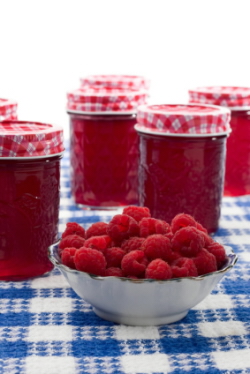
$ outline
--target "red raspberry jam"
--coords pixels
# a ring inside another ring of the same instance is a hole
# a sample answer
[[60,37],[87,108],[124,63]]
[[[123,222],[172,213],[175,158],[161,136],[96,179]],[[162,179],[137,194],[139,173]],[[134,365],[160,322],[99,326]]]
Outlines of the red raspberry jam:
[[[161,115],[160,126],[162,130],[155,129],[159,124],[159,117],[154,121],[154,112],[147,117],[147,109],[141,108],[138,117],[138,124],[136,128],[140,136],[139,186],[139,193],[140,205],[149,207],[153,217],[169,222],[180,212],[191,215],[210,232],[215,232],[218,228],[224,179],[226,138],[227,139],[226,131],[219,133],[199,133],[210,119],[212,124],[206,126],[207,131],[215,131],[213,117],[217,113],[205,115],[201,107],[192,107],[188,117],[187,108],[178,108],[174,113],[174,108],[171,108],[171,116],[166,115],[166,121],[164,122],[164,107]],[[195,124],[196,128],[192,127],[193,134],[188,133],[190,124]],[[155,123],[155,128],[149,128],[151,121]],[[229,112],[224,112],[223,116],[229,116]],[[147,129],[147,118],[151,118]],[[202,114],[200,122],[199,117],[200,110]],[[185,127],[187,133],[181,133]],[[179,111],[184,111],[185,118]],[[173,133],[175,127],[179,132]],[[182,122],[179,128],[178,122]],[[144,125],[139,124],[144,121]],[[206,111],[208,107],[203,110]]]
[[93,207],[101,207],[103,208],[136,204],[138,203],[138,159],[139,155],[138,144],[138,136],[134,128],[136,122],[136,118],[135,114],[123,115],[92,115],[76,114],[70,113],[70,152],[72,173],[71,174],[71,182],[72,194],[76,203],[82,205]]
[[250,88],[244,87],[201,87],[189,91],[189,101],[193,103],[203,103],[224,106],[231,110],[231,119],[230,123],[232,131],[227,141],[226,166],[224,192],[224,196],[237,196],[250,194]]
[[224,196],[237,196],[250,194],[250,107],[249,110],[231,110],[231,120],[230,124],[232,129],[232,132],[229,137],[227,143],[226,171],[225,178]]
[[138,160],[139,156],[138,143],[138,136],[135,130],[137,107],[141,104],[145,104],[148,95],[146,82],[142,77],[130,76],[92,76],[81,79],[81,89],[67,93],[68,102],[67,107],[70,118],[70,146],[71,168],[71,181],[72,195],[76,203],[84,207],[108,209],[126,205],[138,204]]
[[[15,121],[9,122],[5,121],[0,124],[0,142],[3,147],[0,153],[0,272],[0,280],[8,280],[12,281],[21,280],[41,275],[53,269],[53,267],[47,256],[47,247],[57,240],[59,208],[59,198],[60,160],[62,153],[62,131],[55,132],[53,126]],[[15,144],[14,134],[16,134],[16,140],[19,136],[24,139]],[[44,155],[45,142],[47,147],[46,151],[49,155]],[[55,145],[57,135],[59,144]],[[50,138],[54,143],[50,145]],[[34,148],[31,152],[31,144]]]

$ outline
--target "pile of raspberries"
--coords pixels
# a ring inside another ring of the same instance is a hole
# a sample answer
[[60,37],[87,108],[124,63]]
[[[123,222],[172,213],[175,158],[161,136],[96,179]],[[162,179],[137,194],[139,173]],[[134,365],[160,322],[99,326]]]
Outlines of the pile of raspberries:
[[59,244],[59,251],[62,263],[70,268],[100,276],[113,276],[137,279],[150,279],[163,280],[184,277],[195,277],[221,269],[227,259],[224,247],[209,236],[206,229],[191,216],[183,213],[176,215],[170,224],[163,220],[153,218],[147,207],[129,206],[124,208],[122,214],[115,215],[109,223],[99,222],[93,224],[86,230],[80,225],[74,222],[68,222]]

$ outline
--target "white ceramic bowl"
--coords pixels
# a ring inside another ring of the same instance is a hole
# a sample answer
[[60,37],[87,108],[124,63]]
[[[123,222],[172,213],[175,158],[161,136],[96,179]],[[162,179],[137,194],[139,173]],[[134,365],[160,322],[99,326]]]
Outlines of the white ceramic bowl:
[[146,279],[139,280],[115,277],[102,277],[71,269],[62,264],[58,251],[58,242],[50,246],[48,252],[49,258],[54,265],[59,269],[68,281],[73,290],[82,298],[87,302],[91,304],[95,313],[100,317],[107,320],[122,324],[133,325],[159,325],[175,322],[185,317],[190,309],[202,301],[208,295],[221,279],[237,262],[237,256],[230,247],[225,247],[227,253],[228,261],[221,270],[201,276],[166,280],[161,281]]

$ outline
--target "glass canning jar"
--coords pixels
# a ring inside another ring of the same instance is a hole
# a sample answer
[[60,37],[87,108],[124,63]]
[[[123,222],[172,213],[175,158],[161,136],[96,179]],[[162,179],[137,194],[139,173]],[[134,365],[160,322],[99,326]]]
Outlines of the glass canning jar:
[[139,183],[139,197],[140,205],[148,207],[155,218],[163,219],[170,223],[176,214],[183,213],[190,214],[207,229],[209,233],[215,232],[218,228],[224,179],[226,138],[229,132],[229,120],[230,114],[228,110],[218,108],[214,106],[190,105],[169,105],[155,105],[140,107],[138,111],[138,123],[135,127],[139,134],[140,140]]
[[[71,171],[71,190],[75,203],[83,207],[95,209],[111,209],[134,204],[138,204],[138,162],[139,154],[137,133],[134,128],[136,121],[136,113],[138,105],[145,104],[148,94],[143,87],[143,80],[139,79],[137,82],[123,76],[92,76],[81,80],[81,89],[67,93],[68,100],[67,109],[70,119],[70,149]],[[131,87],[127,87],[130,81]]]
[[189,90],[189,103],[201,103],[217,105],[227,107],[231,112],[231,119],[230,124],[232,131],[228,139],[227,144],[226,169],[225,175],[224,196],[237,196],[250,194],[250,88],[242,87],[233,87],[218,86],[214,87],[202,87],[191,90]]
[[53,269],[53,267],[47,256],[47,247],[57,240],[59,211],[60,189],[60,161],[63,151],[63,143],[62,130],[51,125],[35,122],[13,121],[2,121],[0,125],[0,245],[0,280],[21,280],[41,275]]

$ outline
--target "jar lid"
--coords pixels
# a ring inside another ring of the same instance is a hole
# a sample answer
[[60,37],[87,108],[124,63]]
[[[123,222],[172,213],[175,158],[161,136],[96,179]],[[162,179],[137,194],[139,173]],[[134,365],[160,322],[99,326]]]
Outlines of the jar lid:
[[136,130],[149,133],[186,135],[194,135],[199,136],[207,134],[228,134],[230,131],[230,127],[229,123],[230,119],[230,112],[228,109],[217,106],[207,105],[181,104],[165,104],[161,105],[153,105],[143,106],[138,108]]
[[4,99],[0,98],[0,116],[7,116],[12,114],[16,112],[17,108],[17,102],[13,101],[14,100]]
[[108,88],[134,89],[139,90],[144,89],[148,90],[150,85],[149,80],[144,77],[140,76],[132,75],[90,75],[80,79],[81,87],[89,86],[99,88],[103,87]]
[[132,113],[136,112],[139,105],[145,104],[147,99],[148,95],[147,91],[143,90],[139,91],[140,90],[109,88],[105,88],[83,87],[83,88],[69,92],[68,91],[67,97],[68,101],[67,106],[67,111],[75,111],[87,113],[116,113],[120,112],[125,113]]
[[61,128],[51,125],[37,122],[15,121],[4,121],[0,123],[0,158],[14,158],[19,157],[23,158],[30,157],[44,157],[62,153],[64,151],[63,142],[63,131]]
[[247,109],[250,108],[250,88],[246,87],[241,87],[219,86],[211,86],[207,87],[199,87],[188,91],[189,93],[189,103],[202,103],[207,104],[218,105],[233,108]]

